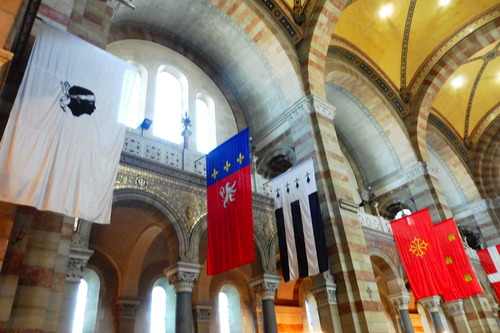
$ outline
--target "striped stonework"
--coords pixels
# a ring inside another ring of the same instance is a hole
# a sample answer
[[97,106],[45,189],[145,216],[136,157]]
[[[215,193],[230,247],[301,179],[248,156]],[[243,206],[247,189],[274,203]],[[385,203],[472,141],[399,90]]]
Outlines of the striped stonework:
[[474,227],[479,227],[482,235],[488,246],[492,246],[500,243],[500,234],[497,225],[492,217],[494,215],[493,211],[498,208],[495,200],[488,199],[484,199],[454,210],[453,214],[456,222],[460,225]]
[[[63,222],[63,216],[45,212],[40,212],[30,208],[25,215],[15,217],[20,219],[28,221],[21,242],[26,247],[22,262],[17,264],[17,273],[19,277],[16,294],[10,317],[9,328],[15,330],[39,330],[45,332],[56,332],[65,279],[65,274],[71,234],[71,223]],[[67,246],[62,245],[66,242]]]
[[333,31],[342,11],[345,7],[345,4],[335,1],[331,1],[321,0],[317,5],[309,20],[309,26],[306,31],[304,38],[298,49],[300,64],[302,73],[301,73],[304,84],[304,89],[307,94],[318,96],[319,98],[326,99],[326,95],[324,87],[324,77],[326,62],[326,58],[331,38]]
[[490,44],[495,40],[500,30],[500,21],[496,20],[490,21],[486,20],[481,27],[478,28],[468,35],[464,33],[453,37],[432,55],[428,58],[428,62],[422,66],[416,74],[414,79],[408,86],[414,97],[411,106],[411,112],[412,116],[405,120],[413,144],[419,155],[419,159],[424,160],[428,160],[428,155],[426,145],[426,134],[428,116],[431,110],[432,105],[439,91],[446,81],[458,67],[474,54]]
[[464,299],[464,307],[466,314],[467,321],[468,321],[472,332],[498,332],[500,331],[497,323],[493,315],[492,309],[488,300],[484,294],[481,294],[470,297]]
[[325,226],[325,234],[329,251],[331,268],[337,288],[337,300],[340,322],[345,332],[380,332],[386,329],[379,292],[367,293],[366,290],[378,291],[368,252],[367,246],[357,214],[351,211],[339,208],[339,200],[353,201],[353,195],[348,187],[347,167],[343,158],[333,124],[334,110],[332,106],[328,112],[326,103],[314,97],[306,98],[307,107],[304,115],[290,120],[292,141],[299,161],[312,157],[314,161],[319,196],[323,214],[323,222]]

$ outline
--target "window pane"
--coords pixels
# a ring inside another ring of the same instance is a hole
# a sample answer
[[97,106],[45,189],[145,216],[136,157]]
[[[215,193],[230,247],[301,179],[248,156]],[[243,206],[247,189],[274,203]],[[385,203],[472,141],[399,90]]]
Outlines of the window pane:
[[229,312],[228,302],[228,298],[226,294],[220,291],[219,296],[219,307],[220,325],[221,333],[230,333]]
[[159,72],[157,78],[154,119],[153,124],[153,135],[172,142],[179,144],[181,143],[182,135],[182,93],[183,93],[180,81],[172,75],[166,72]]
[[209,111],[208,106],[202,99],[196,99],[196,124],[197,146],[198,151],[207,154],[211,149],[210,139],[209,132],[210,128],[209,127],[210,122],[209,121]]
[[73,325],[72,333],[81,333],[83,330],[85,312],[87,297],[88,285],[85,280],[81,279],[78,289],[77,296],[77,300]]
[[151,333],[165,333],[166,329],[166,293],[164,288],[159,286],[153,288],[152,294],[151,315]]

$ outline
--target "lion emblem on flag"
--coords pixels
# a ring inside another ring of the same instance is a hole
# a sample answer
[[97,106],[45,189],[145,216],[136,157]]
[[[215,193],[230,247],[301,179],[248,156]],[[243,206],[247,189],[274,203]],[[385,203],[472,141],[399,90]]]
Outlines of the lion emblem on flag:
[[232,185],[228,182],[224,185],[226,186],[221,186],[219,190],[219,193],[222,199],[224,208],[227,208],[227,206],[230,202],[234,202],[235,200],[234,196],[237,189],[235,188],[236,184],[236,179]]

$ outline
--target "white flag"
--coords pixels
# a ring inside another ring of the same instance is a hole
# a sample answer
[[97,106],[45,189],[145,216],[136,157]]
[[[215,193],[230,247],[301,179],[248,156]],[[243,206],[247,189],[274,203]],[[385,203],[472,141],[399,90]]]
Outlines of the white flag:
[[315,178],[313,161],[310,159],[272,180],[272,184],[274,192],[275,212],[277,225],[282,271],[285,282],[296,279],[317,274],[328,270],[328,257]]
[[109,223],[110,219],[113,187],[115,182],[125,129],[118,121],[120,114],[127,111],[128,101],[137,71],[134,67],[101,49],[65,32],[46,24],[42,24],[0,145],[0,200],[51,211],[99,223]]

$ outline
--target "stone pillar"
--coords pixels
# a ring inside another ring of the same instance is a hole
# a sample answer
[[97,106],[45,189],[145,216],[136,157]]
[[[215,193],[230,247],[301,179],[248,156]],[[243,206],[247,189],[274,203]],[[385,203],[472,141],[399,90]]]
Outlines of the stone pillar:
[[492,308],[493,306],[493,315],[497,323],[500,329],[500,321],[498,313],[499,309],[499,307],[498,303],[494,302]]
[[439,311],[440,305],[440,296],[432,296],[427,298],[421,299],[419,301],[430,314],[434,327],[436,333],[442,333],[444,332],[444,328],[440,315]]
[[67,332],[71,332],[76,304],[78,289],[82,274],[86,267],[88,262],[94,251],[88,249],[88,242],[92,223],[79,219],[77,229],[74,233],[72,239],[68,265],[66,273],[66,280],[62,302],[60,319],[58,332],[62,333]]
[[176,333],[188,333],[193,332],[194,328],[192,309],[192,290],[201,270],[201,265],[193,263],[183,262],[179,262],[166,269],[164,271],[170,282],[174,287],[177,296],[176,307]]
[[133,298],[120,298],[115,301],[116,311],[116,326],[117,332],[124,333],[135,333],[135,322],[137,311],[140,305],[140,300]]
[[262,310],[263,318],[263,323],[264,333],[278,333],[277,326],[276,315],[274,305],[274,301],[275,293],[278,288],[281,277],[276,275],[268,274],[263,274],[262,276],[251,280],[250,285],[260,300]]
[[[321,274],[324,278],[322,282],[317,283],[310,291],[315,298],[317,304],[317,308],[320,320],[321,328],[322,332],[325,333],[341,332],[342,328],[338,312],[336,296],[336,286],[333,280],[333,276],[328,272]],[[313,277],[313,281],[316,282],[317,277]]]
[[403,333],[414,333],[413,325],[412,324],[408,309],[408,306],[410,302],[410,292],[402,292],[398,294],[389,295],[389,299],[393,305],[397,310],[399,315],[400,323]]
[[351,203],[354,194],[348,183],[348,162],[344,159],[334,125],[335,107],[313,96],[309,96],[299,101],[284,113],[290,127],[289,141],[293,141],[298,163],[313,157],[315,166],[315,173],[327,245],[330,255],[331,270],[337,285],[336,293],[339,317],[344,332],[380,332],[388,329],[376,281],[369,255],[366,241],[358,215],[358,205]]
[[470,327],[473,332],[500,332],[500,328],[499,328],[495,319],[494,320],[493,312],[491,308],[488,300],[484,294],[479,294],[474,296],[468,297],[464,300],[464,306],[467,317]]
[[58,324],[66,274],[66,269],[69,259],[69,252],[74,219],[52,213],[33,210],[33,218],[27,239],[26,251],[20,272],[18,286],[9,324],[10,330],[39,330],[45,332],[56,332]]
[[449,302],[445,302],[443,305],[449,316],[453,318],[454,325],[457,332],[472,333],[472,332],[467,319],[464,308],[464,303],[462,299],[457,299],[459,300]]
[[212,308],[212,306],[210,305],[195,305],[194,308],[194,312],[195,332],[198,333],[209,332],[209,327]]

